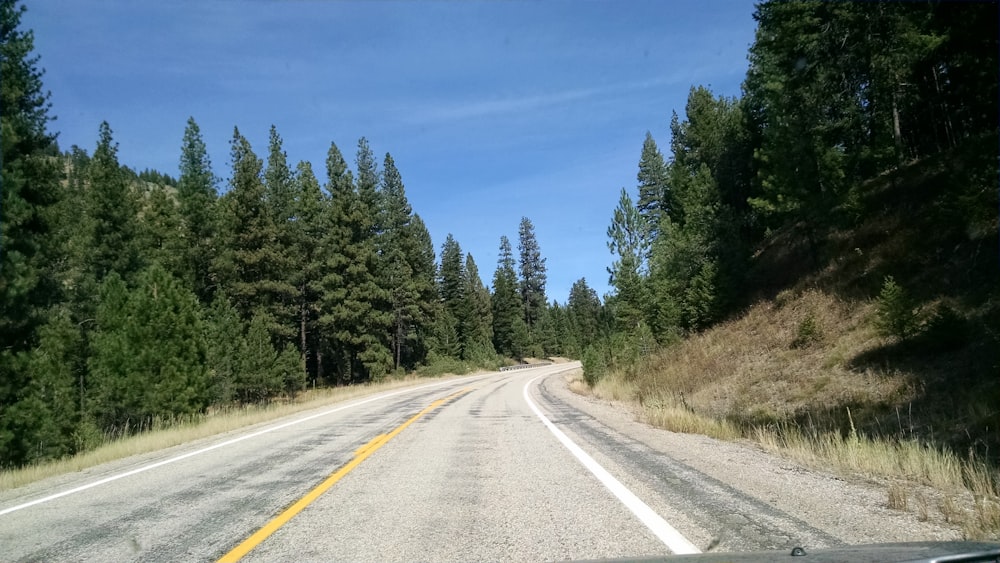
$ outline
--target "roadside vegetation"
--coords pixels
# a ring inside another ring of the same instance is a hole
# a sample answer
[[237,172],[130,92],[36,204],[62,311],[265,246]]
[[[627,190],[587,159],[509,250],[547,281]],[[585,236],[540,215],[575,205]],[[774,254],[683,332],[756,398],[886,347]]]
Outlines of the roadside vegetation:
[[[427,383],[427,373],[420,376],[391,377],[379,382],[332,388],[321,388],[305,390],[293,398],[278,399],[269,403],[224,406],[207,412],[168,418],[155,418],[147,422],[145,427],[128,429],[102,435],[94,447],[76,455],[36,463],[19,468],[0,471],[0,491],[19,487],[41,479],[85,469],[131,456],[152,452],[260,424],[301,412],[355,399],[381,392]],[[436,376],[451,375],[441,366],[428,366],[428,371],[441,371]],[[473,367],[460,373],[474,372]]]
[[608,230],[613,292],[605,304],[614,329],[586,347],[582,355],[585,384],[573,385],[577,391],[634,403],[647,423],[675,431],[700,433],[723,439],[748,439],[803,463],[885,482],[888,506],[953,523],[971,538],[1000,538],[1000,273],[997,206],[997,41],[996,4],[763,2],[756,7],[757,33],[741,98],[717,97],[705,86],[692,87],[685,109],[674,113],[666,158],[648,133],[639,156],[637,201],[624,189]]

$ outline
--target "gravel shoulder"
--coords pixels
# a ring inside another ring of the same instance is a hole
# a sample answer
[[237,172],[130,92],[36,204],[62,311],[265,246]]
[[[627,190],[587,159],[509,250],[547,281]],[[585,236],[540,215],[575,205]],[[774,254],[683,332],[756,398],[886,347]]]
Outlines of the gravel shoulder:
[[887,484],[858,478],[849,479],[827,472],[814,470],[766,452],[750,442],[726,442],[700,435],[677,433],[655,428],[639,421],[633,406],[599,399],[574,393],[568,385],[576,376],[577,372],[548,377],[543,387],[555,399],[594,418],[602,424],[678,462],[737,490],[846,544],[918,541],[940,541],[962,539],[959,531],[940,522],[920,521],[917,514],[888,508]]

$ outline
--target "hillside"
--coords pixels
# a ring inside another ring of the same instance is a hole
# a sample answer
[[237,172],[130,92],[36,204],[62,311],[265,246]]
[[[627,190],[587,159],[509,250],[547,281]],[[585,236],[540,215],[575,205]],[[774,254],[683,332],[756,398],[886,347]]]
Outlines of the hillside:
[[[759,299],[744,315],[697,337],[746,343],[751,349],[774,351],[768,378],[772,383],[795,382],[808,373],[810,385],[792,385],[793,392],[770,397],[775,413],[760,413],[759,420],[823,421],[845,432],[848,426],[846,409],[851,407],[855,425],[874,435],[912,437],[965,452],[971,448],[981,455],[1000,460],[1000,405],[1000,284],[995,207],[983,205],[996,189],[995,138],[978,138],[955,150],[882,175],[863,188],[868,197],[856,209],[864,218],[856,226],[834,230],[826,238],[819,266],[809,268],[806,245],[796,242],[794,228],[777,235],[755,255],[753,265],[755,292]],[[873,322],[878,294],[886,276],[891,276],[909,293],[919,326],[915,334],[905,340],[878,337]],[[754,418],[745,412],[731,414],[738,418]]]
[[[981,469],[995,481],[1000,451],[1000,273],[996,208],[983,205],[994,195],[996,172],[996,138],[973,139],[956,149],[882,175],[862,187],[866,197],[855,202],[856,221],[829,231],[816,248],[807,244],[801,223],[775,233],[753,254],[747,306],[730,318],[652,354],[598,382],[593,391],[601,397],[638,401],[646,421],[676,431],[697,432],[724,438],[751,437],[789,452],[792,441],[811,450],[806,456],[853,473],[951,487],[926,460],[909,467],[903,451],[942,452],[951,462]],[[916,325],[907,337],[884,336],[876,327],[880,290],[889,275],[907,292]],[[823,450],[827,444],[858,439],[889,447],[875,460],[831,460],[844,454]],[[1000,513],[993,513],[993,523],[966,525],[966,534],[977,536],[1000,533]],[[959,469],[954,479],[970,488],[970,471]],[[997,482],[985,488],[996,493]]]

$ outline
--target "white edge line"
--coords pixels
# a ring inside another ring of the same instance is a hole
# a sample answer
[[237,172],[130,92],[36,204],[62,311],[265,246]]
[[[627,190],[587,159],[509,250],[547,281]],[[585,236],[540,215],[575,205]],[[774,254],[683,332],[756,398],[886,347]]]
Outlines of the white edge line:
[[[265,434],[354,407],[406,393],[456,383],[455,379],[377,395],[295,420],[272,426],[264,429],[174,457],[111,476],[83,485],[1,510],[0,516],[80,492],[124,478],[160,467]],[[470,380],[499,374],[502,372],[492,372],[478,376],[473,376]]]
[[534,413],[565,447],[611,492],[664,544],[675,554],[696,554],[702,552],[619,481],[560,430],[542,413],[529,396],[529,387],[540,378],[551,374],[544,374],[535,377],[526,383],[523,389],[524,398]]

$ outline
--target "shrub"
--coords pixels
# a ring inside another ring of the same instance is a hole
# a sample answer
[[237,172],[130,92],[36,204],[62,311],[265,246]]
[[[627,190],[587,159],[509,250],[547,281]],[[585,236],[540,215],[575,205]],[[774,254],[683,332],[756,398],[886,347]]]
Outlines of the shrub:
[[444,356],[433,352],[428,354],[427,365],[421,367],[416,370],[417,375],[428,377],[435,377],[447,374],[462,375],[469,371],[467,366],[462,361],[450,356]]
[[605,375],[607,368],[603,353],[593,345],[589,345],[585,350],[583,354],[582,362],[584,377],[588,385],[592,387]]
[[797,334],[791,345],[794,348],[804,348],[809,346],[814,343],[818,342],[822,339],[822,335],[814,314],[811,312],[799,323]]
[[887,337],[895,337],[899,339],[904,339],[914,334],[917,326],[917,318],[914,312],[914,304],[902,286],[896,283],[892,276],[886,276],[881,291],[877,300],[875,325],[880,335]]

